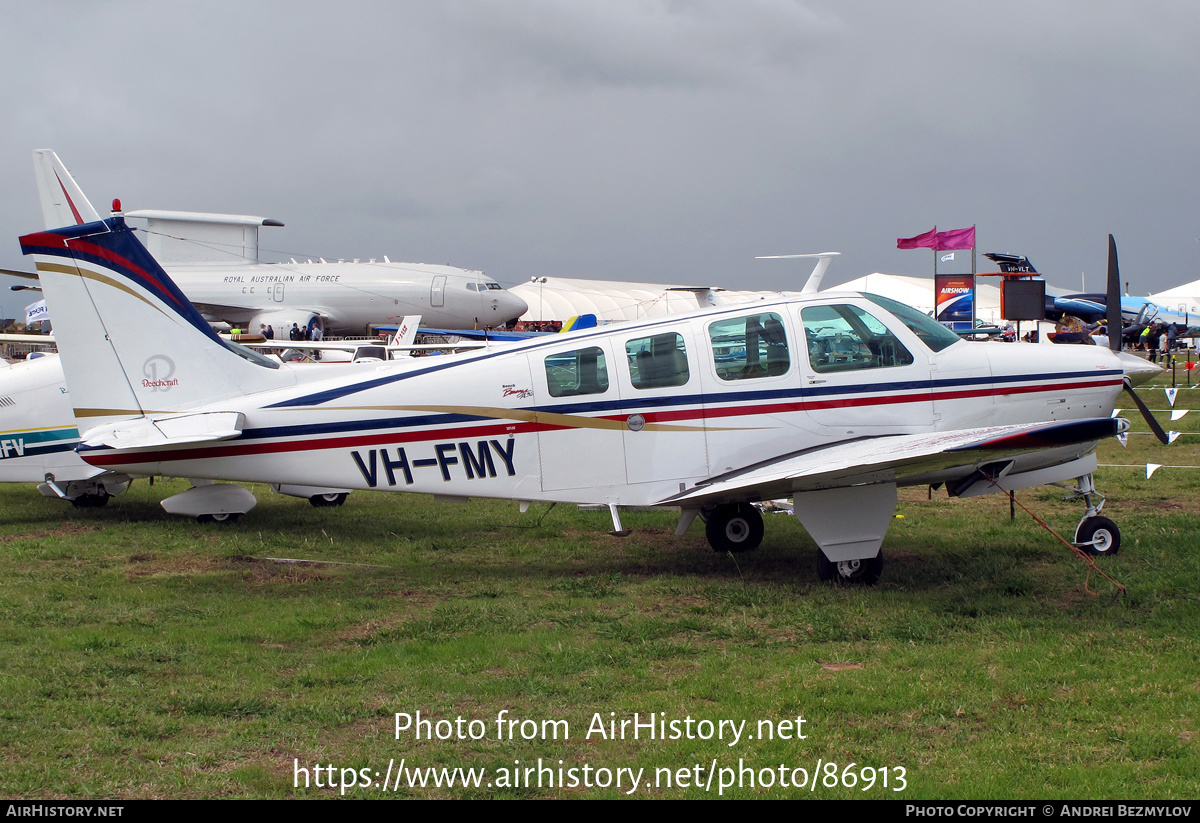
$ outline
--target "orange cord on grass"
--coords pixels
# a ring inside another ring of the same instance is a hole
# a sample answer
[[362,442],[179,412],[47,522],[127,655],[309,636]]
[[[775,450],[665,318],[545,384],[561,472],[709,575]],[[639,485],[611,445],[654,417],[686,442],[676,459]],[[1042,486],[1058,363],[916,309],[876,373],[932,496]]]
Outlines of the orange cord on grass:
[[[1126,595],[1126,588],[1098,567],[1092,557],[1072,543],[1066,540],[1028,508],[1015,499],[1015,495],[1009,492],[1010,500],[1018,506],[1036,522],[1063,544],[1072,550],[1075,555],[1087,563],[1089,567],[1112,584],[1118,591],[1118,596]],[[1098,596],[1098,592],[1092,591],[1089,586],[1090,576],[1090,570],[1084,582],[1085,592],[1093,596]],[[993,478],[986,478],[998,489],[1004,491]]]

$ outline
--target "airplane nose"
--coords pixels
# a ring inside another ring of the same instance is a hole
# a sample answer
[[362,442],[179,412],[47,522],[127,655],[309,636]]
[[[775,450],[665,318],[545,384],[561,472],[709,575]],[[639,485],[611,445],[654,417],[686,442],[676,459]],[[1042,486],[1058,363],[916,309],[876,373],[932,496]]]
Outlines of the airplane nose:
[[1165,371],[1157,365],[1137,356],[1124,352],[1117,353],[1125,375],[1129,380],[1131,385],[1135,387],[1142,385]]
[[506,325],[514,323],[524,314],[528,311],[528,304],[520,297],[507,291],[501,291],[496,298],[496,311]]

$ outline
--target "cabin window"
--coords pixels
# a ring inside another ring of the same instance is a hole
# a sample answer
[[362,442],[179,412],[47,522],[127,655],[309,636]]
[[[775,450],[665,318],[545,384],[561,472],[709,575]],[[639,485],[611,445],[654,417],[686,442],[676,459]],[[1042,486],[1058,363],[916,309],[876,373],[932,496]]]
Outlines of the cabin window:
[[913,356],[882,322],[862,308],[848,305],[807,306],[801,312],[808,348],[810,364],[815,372],[822,373],[903,366],[914,363]]
[[676,333],[665,333],[649,337],[634,339],[626,342],[626,350],[633,388],[642,390],[685,385],[689,380],[689,371],[683,337]]
[[781,375],[789,370],[790,360],[782,319],[778,314],[765,313],[715,322],[708,326],[716,373],[723,380],[739,380]]
[[558,397],[595,394],[602,394],[608,390],[609,383],[604,353],[599,347],[590,347],[584,349],[554,354],[545,359],[546,378],[549,394],[553,397]]

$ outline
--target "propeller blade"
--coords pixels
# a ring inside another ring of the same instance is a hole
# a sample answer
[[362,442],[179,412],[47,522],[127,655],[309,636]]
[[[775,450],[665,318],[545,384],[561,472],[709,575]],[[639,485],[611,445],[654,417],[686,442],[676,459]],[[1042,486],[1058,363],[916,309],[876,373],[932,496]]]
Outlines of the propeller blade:
[[1110,349],[1115,352],[1121,351],[1123,341],[1119,267],[1115,240],[1113,235],[1109,234],[1109,243],[1106,300],[1107,327]]
[[1170,441],[1170,439],[1159,423],[1155,419],[1149,409],[1133,389],[1127,377],[1123,388],[1131,397],[1141,413],[1151,430],[1163,445],[1167,445]]

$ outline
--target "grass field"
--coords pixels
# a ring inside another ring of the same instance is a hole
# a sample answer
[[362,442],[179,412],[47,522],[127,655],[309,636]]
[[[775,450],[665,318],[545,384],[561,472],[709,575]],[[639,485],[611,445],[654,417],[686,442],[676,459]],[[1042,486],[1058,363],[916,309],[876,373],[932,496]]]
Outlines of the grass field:
[[[1128,449],[1102,444],[1101,464],[1166,465],[1147,481],[1144,468],[1104,467],[1096,479],[1125,538],[1122,553],[1099,564],[1128,590],[1123,597],[1020,511],[1013,522],[1001,495],[962,501],[907,488],[885,545],[884,577],[874,589],[840,588],[817,583],[814,546],[793,517],[768,514],[765,545],[737,558],[709,551],[699,525],[675,538],[671,513],[630,512],[628,539],[609,537],[607,513],[541,506],[522,516],[512,502],[437,505],[425,497],[356,493],[341,509],[318,509],[254,486],[260,506],[235,526],[206,526],[164,515],[157,501],[187,484],[141,481],[103,510],[75,510],[23,486],[0,487],[0,796],[35,798],[338,797],[344,780],[390,783],[344,790],[347,797],[614,797],[628,794],[633,770],[636,797],[710,797],[726,797],[1007,798],[1196,798],[1200,793],[1200,499],[1200,469],[1169,468],[1200,465],[1200,411],[1167,426],[1186,433],[1168,448],[1134,432]],[[1069,537],[1082,510],[1046,488],[1017,493],[1019,499]],[[652,715],[679,739],[609,738],[594,723],[634,719]],[[428,767],[485,769],[479,786],[411,785]],[[440,723],[396,736],[397,714]],[[1181,391],[1177,407],[1200,408],[1200,391]],[[1142,390],[1152,408],[1166,408],[1161,391]],[[301,558],[325,563],[279,563],[264,558]]]

